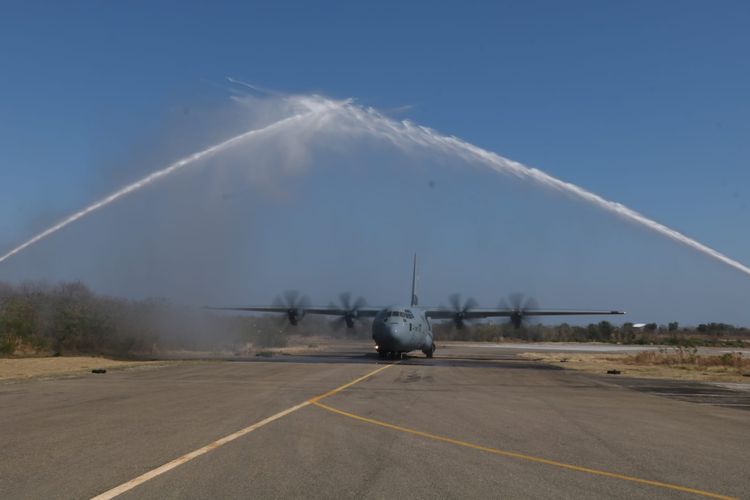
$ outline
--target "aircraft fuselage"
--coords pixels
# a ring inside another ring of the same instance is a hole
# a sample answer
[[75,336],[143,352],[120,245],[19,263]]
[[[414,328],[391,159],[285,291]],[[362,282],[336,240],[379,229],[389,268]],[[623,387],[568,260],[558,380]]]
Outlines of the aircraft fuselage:
[[378,353],[383,356],[396,356],[416,350],[421,350],[430,358],[435,349],[430,322],[422,310],[416,306],[407,307],[389,307],[379,312],[374,318],[372,325],[372,334]]

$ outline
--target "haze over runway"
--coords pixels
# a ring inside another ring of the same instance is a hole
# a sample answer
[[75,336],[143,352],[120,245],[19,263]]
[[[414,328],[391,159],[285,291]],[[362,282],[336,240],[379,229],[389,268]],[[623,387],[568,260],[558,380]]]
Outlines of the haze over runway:
[[718,399],[709,393],[693,400],[686,396],[699,385],[681,382],[657,396],[658,381],[638,388],[599,376],[566,371],[515,357],[512,351],[480,349],[468,345],[440,349],[434,359],[415,358],[394,364],[377,362],[368,343],[352,344],[344,350],[313,355],[198,362],[170,366],[0,385],[0,428],[14,430],[0,434],[0,446],[15,459],[0,463],[0,489],[5,497],[83,498],[121,493],[123,498],[284,497],[343,498],[455,498],[499,496],[517,498],[636,498],[745,497],[750,488],[746,465],[750,439],[750,392]]

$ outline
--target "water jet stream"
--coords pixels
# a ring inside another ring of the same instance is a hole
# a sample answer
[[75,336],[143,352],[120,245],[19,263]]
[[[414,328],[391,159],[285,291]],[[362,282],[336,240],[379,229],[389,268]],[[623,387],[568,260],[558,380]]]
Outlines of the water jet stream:
[[217,153],[247,139],[272,132],[300,121],[306,117],[322,112],[324,110],[320,109],[305,113],[293,115],[273,123],[265,127],[248,131],[217,144],[183,158],[162,169],[151,174],[118,190],[104,198],[75,213],[33,237],[22,244],[11,250],[0,258],[0,263],[30,246],[47,237],[83,217],[113,202],[122,197],[146,186],[161,178],[210,155]]
[[627,221],[636,223],[715,259],[750,276],[750,268],[710,247],[652,219],[620,203],[608,200],[577,185],[563,181],[538,169],[529,167],[486,150],[453,136],[445,136],[427,127],[416,125],[407,121],[395,121],[370,108],[365,109],[347,103],[342,109],[356,122],[361,123],[367,133],[380,136],[397,146],[404,148],[414,145],[453,154],[470,161],[483,163],[499,173],[512,175],[519,178],[531,180],[544,186],[578,198],[614,214]]

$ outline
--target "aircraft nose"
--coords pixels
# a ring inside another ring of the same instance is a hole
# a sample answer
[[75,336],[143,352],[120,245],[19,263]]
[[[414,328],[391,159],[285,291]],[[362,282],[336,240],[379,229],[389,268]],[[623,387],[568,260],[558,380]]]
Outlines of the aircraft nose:
[[388,342],[396,339],[399,333],[398,325],[386,324],[381,327],[377,329],[377,334],[378,340],[382,340],[384,342]]
[[378,345],[383,346],[387,346],[388,349],[395,349],[398,343],[401,325],[390,323],[385,324],[381,324],[376,330],[374,338]]

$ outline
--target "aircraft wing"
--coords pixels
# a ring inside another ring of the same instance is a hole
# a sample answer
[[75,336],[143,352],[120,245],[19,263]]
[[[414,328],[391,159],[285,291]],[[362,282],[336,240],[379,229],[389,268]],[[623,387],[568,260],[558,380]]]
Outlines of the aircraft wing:
[[[621,311],[611,310],[607,311],[601,310],[548,310],[526,309],[520,312],[524,317],[531,316],[567,316],[590,315],[621,315],[626,313]],[[519,314],[519,310],[507,308],[478,308],[462,312],[463,319],[477,319],[497,317],[512,317]],[[443,308],[427,308],[424,313],[429,317],[435,319],[454,319],[456,316],[456,311]]]
[[[254,307],[206,307],[206,309],[211,310],[239,311],[254,312],[285,313],[289,313],[289,311],[295,309],[285,306],[264,306]],[[299,307],[298,309],[305,314],[330,315],[333,316],[346,316],[353,312],[344,308],[330,307]],[[356,309],[356,317],[374,317],[383,308],[373,308],[367,307]]]

